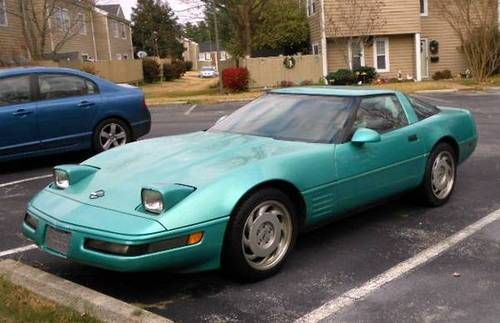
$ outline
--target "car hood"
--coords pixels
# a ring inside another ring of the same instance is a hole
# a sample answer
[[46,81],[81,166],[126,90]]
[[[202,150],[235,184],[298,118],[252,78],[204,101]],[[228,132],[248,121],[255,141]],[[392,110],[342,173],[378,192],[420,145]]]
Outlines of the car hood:
[[[136,209],[140,204],[140,194],[141,188],[156,184],[181,184],[191,186],[200,189],[224,176],[230,176],[231,172],[251,164],[257,164],[259,161],[308,149],[316,144],[275,140],[270,138],[226,133],[206,132],[197,132],[190,134],[144,140],[102,153],[82,163],[100,169],[94,174],[85,178],[68,189],[60,192],[68,197],[93,205],[114,209],[124,212],[129,212]],[[106,192],[103,198],[89,200],[89,193],[102,189]]]

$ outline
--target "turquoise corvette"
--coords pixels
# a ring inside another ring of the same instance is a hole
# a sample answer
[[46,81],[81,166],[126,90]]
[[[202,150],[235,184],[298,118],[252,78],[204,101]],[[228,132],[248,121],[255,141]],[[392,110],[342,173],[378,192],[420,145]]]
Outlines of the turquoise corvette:
[[283,265],[293,246],[299,232],[348,212],[406,191],[415,190],[429,206],[440,206],[450,198],[455,184],[457,166],[472,154],[477,144],[476,125],[471,113],[463,109],[435,106],[395,91],[322,87],[277,89],[244,106],[206,131],[141,141],[104,152],[77,165],[65,165],[54,167],[54,181],[30,201],[22,226],[23,233],[48,253],[86,264],[119,271],[144,271],[164,268],[184,272],[223,268],[238,278],[256,280],[276,273]]

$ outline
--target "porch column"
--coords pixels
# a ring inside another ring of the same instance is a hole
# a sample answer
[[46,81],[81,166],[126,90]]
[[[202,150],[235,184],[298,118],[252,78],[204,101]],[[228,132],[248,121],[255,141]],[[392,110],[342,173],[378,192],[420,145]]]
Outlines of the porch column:
[[421,34],[416,32],[415,37],[415,55],[416,61],[415,59],[416,65],[416,80],[421,82],[422,78],[422,71],[421,52]]
[[[322,66],[322,71],[323,77],[327,78],[326,77],[328,73],[327,48],[326,32],[325,19],[325,11],[324,0],[320,0],[321,14],[321,44]],[[326,78],[325,81],[326,83]]]

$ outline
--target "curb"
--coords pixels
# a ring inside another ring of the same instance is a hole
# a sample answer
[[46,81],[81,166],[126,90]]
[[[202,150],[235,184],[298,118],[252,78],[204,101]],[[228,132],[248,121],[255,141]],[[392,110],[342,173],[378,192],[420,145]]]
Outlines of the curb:
[[72,282],[35,268],[10,259],[0,261],[0,275],[12,283],[59,304],[73,309],[80,313],[89,315],[105,322],[111,322],[172,323],[172,321],[150,312]]
[[462,90],[456,89],[444,89],[440,90],[425,90],[412,92],[415,93],[419,94],[432,93],[455,93],[460,91]]

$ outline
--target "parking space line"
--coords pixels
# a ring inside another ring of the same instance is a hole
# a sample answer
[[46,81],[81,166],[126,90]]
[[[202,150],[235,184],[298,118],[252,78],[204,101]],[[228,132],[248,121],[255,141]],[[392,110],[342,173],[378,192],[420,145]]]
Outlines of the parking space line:
[[12,249],[0,252],[0,257],[2,257],[12,255],[17,253],[21,253],[27,251],[38,248],[35,244],[31,244],[26,246]]
[[482,229],[486,226],[500,219],[500,209],[491,213],[435,245],[426,249],[405,261],[400,263],[365,283],[359,287],[349,290],[340,296],[329,301],[300,318],[295,322],[317,322],[321,320],[329,318],[344,309],[363,299],[386,284],[406,274],[427,263]]
[[190,115],[192,112],[197,106],[196,104],[194,105],[193,105],[183,114],[186,115]]
[[50,174],[46,174],[48,175],[44,175],[28,178],[19,180],[6,183],[0,184],[0,188],[1,188],[14,185],[31,181],[33,181],[48,178],[53,176]]

